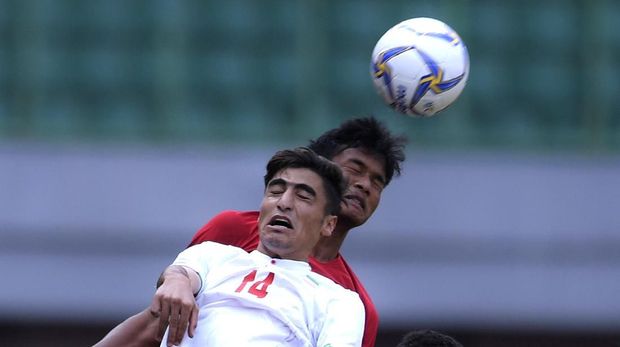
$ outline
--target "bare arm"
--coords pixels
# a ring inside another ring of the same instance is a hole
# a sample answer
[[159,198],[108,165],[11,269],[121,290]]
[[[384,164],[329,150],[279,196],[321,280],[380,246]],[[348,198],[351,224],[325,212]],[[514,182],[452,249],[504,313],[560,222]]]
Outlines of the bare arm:
[[179,345],[187,329],[189,337],[193,337],[196,328],[198,316],[198,307],[193,296],[200,290],[201,284],[201,279],[195,271],[187,267],[176,265],[170,265],[162,274],[158,282],[158,287],[150,307],[150,312],[153,312],[159,316],[159,325],[157,334],[157,338],[161,340],[165,332],[167,326],[169,325],[169,332],[167,342],[168,346]]
[[118,325],[107,334],[103,339],[92,347],[117,347],[121,346],[128,347],[155,347],[159,346],[162,338],[158,338],[159,321],[158,316],[150,311],[150,307],[130,317]]
[[183,266],[171,265],[163,272],[158,281],[157,286],[158,287],[150,307],[128,318],[113,329],[100,341],[92,347],[155,347],[160,346],[166,328],[170,323],[170,330],[167,343],[168,346],[179,345],[189,325],[188,336],[193,337],[197,322],[198,309],[193,296],[200,288],[201,282],[199,276],[192,270]]

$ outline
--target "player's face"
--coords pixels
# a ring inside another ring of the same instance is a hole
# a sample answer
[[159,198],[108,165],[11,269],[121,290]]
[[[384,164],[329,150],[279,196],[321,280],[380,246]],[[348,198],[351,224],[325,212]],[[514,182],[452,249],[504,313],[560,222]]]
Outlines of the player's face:
[[380,201],[381,194],[385,185],[386,180],[384,160],[380,157],[362,149],[358,148],[347,148],[332,158],[332,161],[336,163],[341,167],[348,186],[344,196],[342,207],[339,217],[339,223],[345,223],[349,227],[355,227],[364,224],[374,212]]
[[270,256],[296,260],[306,260],[321,236],[330,236],[338,217],[326,214],[327,197],[321,177],[311,170],[302,168],[289,168],[281,171],[275,175],[267,185],[261,205],[259,219],[260,241],[258,249]]

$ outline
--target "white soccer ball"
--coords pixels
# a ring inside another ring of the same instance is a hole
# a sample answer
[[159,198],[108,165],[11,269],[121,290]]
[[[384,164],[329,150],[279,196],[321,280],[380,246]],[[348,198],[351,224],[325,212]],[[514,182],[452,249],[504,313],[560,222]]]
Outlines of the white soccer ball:
[[374,86],[385,102],[399,112],[412,116],[433,116],[453,103],[463,91],[469,75],[469,56],[465,44],[454,30],[441,21],[430,18],[413,18],[402,22],[389,29],[378,41],[372,53],[371,74]]

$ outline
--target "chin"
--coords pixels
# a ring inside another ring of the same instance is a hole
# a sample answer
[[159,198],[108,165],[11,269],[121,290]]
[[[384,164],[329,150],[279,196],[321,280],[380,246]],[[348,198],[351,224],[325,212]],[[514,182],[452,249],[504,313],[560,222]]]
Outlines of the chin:
[[354,207],[344,210],[349,219],[360,221],[364,221],[368,219],[367,213],[366,213],[365,209]]
[[266,247],[269,251],[273,253],[278,254],[287,249],[288,244],[284,241],[276,238],[266,238],[263,242]]
[[348,214],[339,216],[338,222],[348,226],[350,228],[354,228],[359,226],[365,223],[367,219],[367,218],[352,214]]

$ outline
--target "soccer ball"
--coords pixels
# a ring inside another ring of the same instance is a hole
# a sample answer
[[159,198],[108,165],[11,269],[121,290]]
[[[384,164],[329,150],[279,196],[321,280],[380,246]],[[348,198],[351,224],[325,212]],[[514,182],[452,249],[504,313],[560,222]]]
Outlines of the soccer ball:
[[469,75],[469,55],[465,45],[457,33],[443,22],[430,18],[413,18],[402,22],[389,29],[378,41],[372,53],[371,64],[371,75],[375,88],[385,102],[399,112],[412,116],[432,116],[449,106],[458,98],[465,86]]

